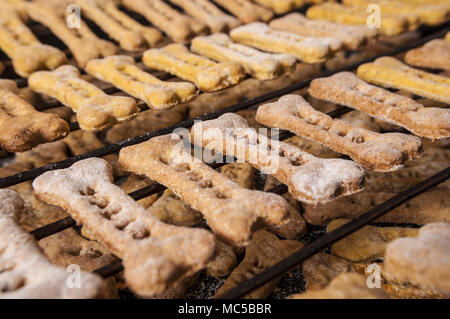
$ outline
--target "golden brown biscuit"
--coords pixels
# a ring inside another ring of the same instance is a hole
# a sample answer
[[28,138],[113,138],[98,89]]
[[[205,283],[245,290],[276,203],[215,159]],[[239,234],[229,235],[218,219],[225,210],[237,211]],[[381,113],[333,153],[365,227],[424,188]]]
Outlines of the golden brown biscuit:
[[259,106],[256,118],[258,122],[267,126],[285,129],[320,143],[340,153],[346,154],[367,168],[379,171],[391,171],[400,169],[407,161],[418,157],[423,153],[421,139],[410,135],[397,133],[388,133],[382,134],[355,127],[341,120],[333,119],[329,116],[316,110],[299,95],[285,95],[275,102]]
[[82,129],[90,131],[100,131],[117,123],[134,118],[140,111],[134,99],[128,97],[107,95],[97,87],[81,78],[78,70],[74,67],[69,65],[64,65],[53,71],[42,71],[34,73],[29,79],[28,83],[31,88],[39,93],[49,95],[57,99],[63,104],[72,108],[77,114],[77,119]]
[[[130,174],[126,181],[120,186],[125,192],[125,193],[129,194],[133,192],[149,186],[156,183],[149,179],[144,176],[134,175],[136,174]],[[150,207],[158,198],[160,194],[153,194],[137,201],[140,205],[146,208]]]
[[239,83],[245,76],[245,71],[239,64],[232,62],[216,63],[206,58],[192,53],[183,44],[170,44],[161,49],[151,49],[146,51],[143,56],[143,62],[147,67],[168,72],[188,81],[195,83],[200,90],[210,92],[220,90]]
[[272,11],[249,0],[216,0],[215,2],[227,10],[234,15],[243,23],[249,23],[257,21],[268,21],[272,19],[273,15]]
[[58,141],[52,143],[42,144],[32,149],[32,150],[21,153],[16,153],[16,162],[20,163],[29,164],[36,168],[41,167],[48,164],[61,161],[68,158],[69,151],[67,145],[64,141]]
[[382,86],[388,88],[394,88],[415,94],[445,103],[450,103],[450,78],[433,74],[409,67],[393,57],[380,57],[373,62],[361,65],[357,70],[357,76],[370,83]]
[[[118,187],[113,184],[112,170],[108,163],[98,158],[93,158],[76,163],[70,169],[48,172],[34,180],[33,185],[37,196],[49,203],[63,207],[81,224],[85,225],[89,229],[96,239],[104,244],[123,260],[125,271],[125,277],[129,287],[139,294],[149,296],[163,292],[204,267],[210,260],[214,251],[214,238],[209,232],[199,229],[191,229],[164,224],[148,213],[145,209],[130,198]],[[60,185],[57,189],[53,185]]]
[[166,109],[181,103],[185,103],[196,97],[198,93],[196,87],[192,83],[184,82],[176,82],[162,81],[149,73],[142,70],[136,65],[134,59],[129,56],[122,55],[118,56],[112,56],[102,59],[90,60],[86,67],[86,71],[91,75],[101,80],[112,84],[116,87],[134,97],[143,100],[151,109]]
[[374,117],[405,128],[417,135],[431,139],[440,139],[450,137],[450,109],[425,107],[421,104],[409,98],[369,84],[360,79],[352,73],[348,72],[340,72],[330,77],[316,79],[311,82],[309,89],[309,93],[316,98],[341,105],[344,105],[366,113]]
[[225,241],[239,247],[247,245],[253,231],[259,226],[265,225],[274,226],[286,223],[288,205],[286,201],[278,195],[244,189],[194,157],[184,149],[180,136],[172,134],[152,138],[147,142],[121,149],[119,156],[119,163],[125,170],[146,176],[170,189],[193,208],[201,212],[216,235]]
[[163,35],[157,29],[142,25],[138,22],[127,15],[117,7],[117,1],[113,0],[75,0],[74,2],[79,5],[82,11],[88,18],[94,22],[113,39],[117,41],[123,49],[130,51],[135,51],[155,46],[158,43],[162,41]]
[[386,250],[385,265],[388,272],[398,280],[408,282],[435,290],[447,296],[450,296],[450,278],[449,274],[450,266],[450,225],[446,223],[435,223],[421,227],[418,238],[404,238],[398,239],[389,244]]
[[17,11],[9,7],[1,6],[0,9],[0,48],[11,58],[14,69],[16,73],[23,77],[27,77],[34,72],[41,70],[51,70],[67,62],[66,56],[59,50],[51,46],[42,44],[28,28],[21,19]]
[[[418,230],[414,228],[390,227],[377,227],[368,225],[364,227],[332,245],[331,250],[332,254],[354,262],[368,262],[383,258],[388,244],[397,238],[409,236],[417,236]],[[336,219],[327,225],[327,231],[330,232],[340,227],[348,222],[348,220],[342,219]]]
[[52,142],[64,138],[69,132],[69,125],[63,120],[56,115],[39,112],[23,98],[20,96],[20,92],[14,81],[6,80],[0,80],[0,147],[9,152],[23,152],[29,150],[37,145]]
[[[234,270],[217,292],[215,296],[219,296],[239,284],[262,272],[300,249],[304,246],[299,242],[292,240],[280,240],[274,235],[264,230],[261,230],[255,233],[246,250],[244,259]],[[277,284],[280,278],[270,281],[270,282],[243,297],[247,299],[255,299],[266,298],[273,290]]]
[[405,56],[405,62],[411,65],[418,67],[423,67],[435,69],[441,69],[445,70],[450,71],[450,42],[442,39],[436,39],[427,43],[423,46],[419,48],[408,51]]
[[217,239],[216,242],[216,250],[215,255],[210,263],[206,266],[206,273],[211,276],[218,278],[226,276],[230,274],[237,265],[237,258],[235,253],[232,247],[228,245]]
[[279,14],[283,14],[288,12],[299,8],[303,6],[305,2],[304,0],[254,0],[254,2],[258,3],[274,11],[275,13]]
[[334,38],[314,38],[301,36],[296,34],[282,31],[278,31],[271,28],[266,24],[257,22],[234,28],[230,33],[231,38],[235,41],[243,44],[255,47],[264,51],[279,53],[291,54],[297,57],[298,59],[307,63],[316,63],[323,62],[341,48],[341,40]]
[[226,14],[212,3],[206,0],[169,0],[173,3],[177,5],[190,15],[201,22],[207,25],[213,33],[222,32],[226,32],[239,25],[240,24],[239,20],[232,16]]
[[273,79],[285,73],[292,73],[296,66],[296,57],[288,54],[276,54],[264,53],[247,46],[235,43],[225,34],[220,33],[207,36],[201,36],[193,39],[191,45],[191,51],[220,62],[225,62],[230,61],[235,62],[243,66],[246,72],[258,79],[265,80]]

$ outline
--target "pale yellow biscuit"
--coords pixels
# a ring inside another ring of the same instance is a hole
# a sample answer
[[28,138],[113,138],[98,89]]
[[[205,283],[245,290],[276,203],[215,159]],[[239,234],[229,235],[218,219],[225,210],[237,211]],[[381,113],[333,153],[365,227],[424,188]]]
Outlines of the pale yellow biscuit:
[[267,21],[271,20],[274,15],[272,11],[249,0],[216,0],[215,2],[220,5],[227,10],[237,17],[242,23],[249,23],[257,21]]
[[258,3],[272,10],[276,13],[279,14],[283,14],[301,7],[305,4],[305,0],[254,0],[254,2]]

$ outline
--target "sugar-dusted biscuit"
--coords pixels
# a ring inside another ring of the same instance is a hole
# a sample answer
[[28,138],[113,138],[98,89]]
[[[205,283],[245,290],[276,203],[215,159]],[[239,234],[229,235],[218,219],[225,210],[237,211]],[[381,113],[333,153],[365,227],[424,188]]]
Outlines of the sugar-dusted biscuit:
[[313,204],[327,202],[336,198],[357,192],[361,190],[364,182],[364,170],[357,164],[351,161],[339,159],[320,159],[314,156],[288,144],[268,138],[249,127],[245,119],[234,113],[227,113],[217,119],[198,123],[193,126],[191,131],[192,141],[196,144],[218,153],[236,157],[238,160],[247,162],[253,166],[271,174],[289,187],[289,192],[298,200]]
[[[388,244],[397,238],[409,236],[417,236],[419,230],[415,228],[393,227],[379,227],[368,225],[349,235],[333,244],[331,248],[331,253],[338,256],[354,262],[368,262],[383,258]],[[328,224],[327,231],[330,232],[342,226],[348,222],[348,220],[342,219],[337,219]]]
[[34,72],[41,70],[48,70],[53,69],[67,62],[65,54],[56,48],[51,46],[42,44],[28,28],[21,19],[17,11],[9,7],[1,7],[0,8],[0,48],[11,58],[14,69],[16,73],[23,77],[27,77]]
[[76,0],[75,3],[80,6],[82,13],[86,15],[89,19],[93,21],[103,29],[110,37],[118,42],[123,49],[130,51],[134,51],[154,46],[162,40],[163,36],[157,29],[142,25],[138,22],[127,15],[117,7],[116,1],[112,0]]
[[120,151],[119,162],[122,168],[140,175],[145,175],[170,189],[189,205],[202,213],[210,227],[218,237],[229,243],[239,247],[247,245],[254,230],[259,226],[265,225],[272,226],[281,225],[286,222],[288,203],[278,195],[244,189],[199,160],[193,157],[183,146],[183,141],[176,133],[153,138],[147,142],[125,148]]
[[[385,215],[377,219],[376,222],[399,223],[408,223],[421,225],[438,222],[445,222],[450,223],[450,199],[448,195],[450,190],[446,187],[437,187],[415,197],[404,204],[394,209]],[[320,205],[304,205],[305,212],[303,215],[307,222],[314,225],[324,225],[337,218],[354,219],[373,208],[381,204],[390,198],[394,197],[397,193],[387,192],[364,192],[341,198],[326,204]]]
[[259,22],[255,22],[233,29],[230,33],[231,38],[235,41],[241,43],[266,51],[278,53],[292,54],[302,61],[309,63],[316,63],[323,62],[341,48],[342,43],[340,39],[327,37],[315,38],[302,36],[288,32],[275,30],[271,28],[266,24]]
[[299,95],[287,95],[282,97],[276,102],[263,105],[259,107],[256,118],[258,122],[267,126],[288,130],[294,133],[320,143],[338,152],[349,156],[367,168],[379,171],[391,171],[400,169],[409,160],[419,157],[423,153],[421,141],[418,137],[399,133],[388,133],[382,134],[355,127],[341,120],[335,119],[321,112],[317,111]]
[[66,65],[60,67],[53,71],[42,71],[34,73],[29,79],[29,85],[34,91],[51,96],[57,99],[63,104],[72,108],[77,114],[77,119],[82,129],[90,131],[100,131],[117,123],[134,118],[140,111],[134,99],[127,97],[107,95],[101,90],[92,84],[82,79],[78,70],[74,66]]
[[340,39],[344,47],[348,49],[354,50],[367,43],[368,40],[375,37],[378,33],[377,29],[371,29],[365,26],[355,25],[345,25],[322,20],[315,20],[306,18],[303,14],[295,12],[271,21],[269,25],[275,29],[294,33],[302,36],[311,37],[331,37]]
[[352,273],[341,273],[330,282],[329,286],[321,290],[307,292],[290,296],[289,299],[388,299],[389,297],[383,289],[373,289],[368,287],[367,280],[363,275]]
[[[367,9],[354,6],[345,6],[338,3],[326,2],[321,4],[310,7],[306,13],[307,17],[313,19],[325,20],[341,24],[360,25],[367,25],[367,22],[371,14],[365,10]],[[382,13],[380,19],[381,27],[380,32],[381,34],[390,36],[417,29],[420,20],[417,15],[412,14],[406,15],[399,15],[388,13]]]
[[343,0],[343,4],[351,6],[358,6],[365,9],[370,5],[377,5],[382,13],[388,12],[389,14],[402,15],[415,15],[419,17],[421,23],[429,25],[438,25],[447,21],[450,8],[448,5],[430,4],[425,4],[419,5],[411,2],[384,0]]
[[111,42],[98,38],[83,20],[79,20],[79,28],[68,28],[67,20],[74,17],[66,17],[66,10],[65,1],[59,4],[57,0],[35,0],[32,2],[27,2],[26,7],[28,15],[34,20],[42,24],[51,30],[69,49],[80,67],[85,67],[88,61],[92,59],[103,57],[118,53],[118,48]]
[[[246,250],[244,259],[234,270],[217,292],[215,296],[219,296],[232,288],[258,274],[269,268],[278,262],[294,253],[304,246],[300,242],[292,240],[280,240],[274,235],[264,230],[261,230],[255,233]],[[259,299],[268,297],[277,284],[280,278],[277,278],[248,294],[243,298],[250,299]]]
[[129,9],[137,12],[142,15],[155,26],[164,32],[173,40],[177,42],[184,42],[188,40],[196,34],[203,33],[207,30],[206,25],[188,16],[181,13],[170,6],[165,2],[161,0],[122,0],[122,4]]
[[215,2],[230,12],[234,15],[243,23],[249,23],[257,21],[267,21],[271,20],[274,15],[272,11],[249,0],[216,0]]
[[258,79],[265,80],[273,79],[285,73],[292,73],[296,66],[296,57],[289,54],[275,54],[265,53],[244,45],[234,43],[226,34],[219,33],[207,36],[200,36],[193,39],[191,43],[191,51],[220,62],[232,61],[242,65],[249,74]]
[[445,103],[450,103],[450,78],[430,73],[409,67],[400,61],[392,57],[380,57],[373,62],[361,65],[357,70],[357,76],[368,82],[388,88],[394,88],[415,94]]
[[80,298],[85,299],[99,297],[103,297],[106,287],[101,278],[96,275],[86,272],[80,272],[80,287],[69,285],[71,274],[63,268],[51,264],[41,251],[32,237],[17,225],[17,221],[23,209],[23,201],[18,194],[11,190],[0,190],[0,249],[1,253],[0,260],[2,267],[0,282],[0,298]]
[[169,1],[180,7],[186,12],[193,17],[203,23],[206,24],[213,33],[220,32],[226,32],[239,25],[240,23],[238,19],[225,13],[217,7],[211,2],[206,0],[171,0]]
[[[37,197],[51,204],[63,207],[81,224],[88,228],[97,241],[102,243],[123,260],[125,271],[125,276],[127,283],[132,290],[141,295],[148,296],[163,292],[206,266],[214,252],[214,238],[209,232],[199,229],[191,229],[164,224],[150,214],[141,206],[129,197],[117,186],[113,184],[112,170],[108,163],[98,158],[92,158],[77,163],[68,169],[49,172],[42,175],[34,180],[33,184]],[[55,189],[54,185],[60,186]]]
[[450,71],[450,42],[442,39],[436,39],[427,43],[423,46],[419,48],[408,51],[405,56],[405,62],[411,65],[418,67],[423,67],[435,69],[441,69],[445,70]]
[[280,14],[284,14],[290,11],[297,9],[301,7],[305,4],[305,0],[254,0],[254,2],[258,3],[274,11],[275,13]]
[[6,80],[0,80],[0,147],[5,150],[11,152],[23,152],[29,150],[37,145],[55,141],[64,138],[69,132],[69,125],[63,120],[56,115],[39,112],[24,99],[20,96],[20,92],[14,81]]
[[434,223],[421,227],[418,238],[404,238],[398,239],[389,244],[386,250],[385,259],[386,270],[398,280],[408,282],[435,290],[447,296],[450,296],[450,225],[447,223]]
[[245,76],[245,71],[238,63],[230,62],[216,63],[208,59],[190,52],[187,47],[181,44],[170,44],[160,49],[151,49],[146,51],[143,56],[143,62],[147,67],[168,72],[186,80],[193,82],[201,91],[217,91],[239,83]]
[[417,135],[431,139],[440,139],[450,137],[450,110],[448,109],[433,107],[426,107],[412,99],[369,84],[360,79],[352,73],[348,72],[340,72],[330,77],[316,79],[311,82],[309,89],[309,93],[316,98],[341,105],[344,105],[359,110],[379,119],[405,128]]
[[162,81],[149,73],[142,70],[136,65],[133,58],[129,56],[121,55],[119,56],[112,56],[102,59],[91,60],[86,67],[87,72],[98,79],[112,84],[123,91],[133,96],[146,102],[150,108],[159,109],[163,109],[172,107],[180,103],[185,103],[193,99],[198,93],[196,87],[192,83],[184,82],[174,82]]

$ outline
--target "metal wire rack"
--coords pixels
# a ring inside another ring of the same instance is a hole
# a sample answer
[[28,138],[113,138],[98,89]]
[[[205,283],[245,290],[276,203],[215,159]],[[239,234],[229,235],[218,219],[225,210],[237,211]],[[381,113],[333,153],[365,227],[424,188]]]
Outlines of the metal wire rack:
[[[247,99],[226,108],[194,118],[189,119],[168,127],[143,134],[58,162],[9,176],[0,179],[0,188],[9,187],[23,182],[30,181],[48,171],[66,168],[78,161],[92,157],[101,157],[118,152],[125,147],[141,143],[154,137],[170,133],[177,128],[190,128],[196,121],[214,119],[226,113],[239,111],[282,96],[289,93],[308,87],[312,80],[321,77],[327,77],[339,72],[355,70],[359,66],[364,63],[370,62],[381,56],[396,55],[421,45],[435,38],[443,36],[450,29],[447,23],[438,31],[411,43],[373,57],[358,62],[333,71],[327,71],[303,81],[287,86],[251,99]],[[341,227],[316,239],[292,255],[259,274],[235,287],[219,297],[229,299],[242,297],[266,283],[283,274],[314,254],[326,248],[373,221],[414,197],[450,178],[450,166],[440,172],[416,185],[402,192]],[[39,240],[76,225],[75,219],[68,217],[31,231],[32,236]],[[138,200],[163,191],[165,187],[156,183],[128,194],[134,199]],[[94,272],[105,278],[120,272],[123,268],[121,261],[117,260],[98,269]],[[57,100],[49,100],[38,106],[37,111],[61,106]],[[341,107],[327,114],[333,117],[338,117],[354,110],[346,107]],[[283,194],[287,192],[287,186],[281,185],[267,191],[278,194]],[[37,24],[32,26],[37,29],[39,36],[48,35],[48,30]],[[291,132],[281,131],[278,137],[281,141],[295,135]],[[116,87],[108,86],[102,89],[109,94],[120,92]],[[153,73],[161,79],[168,79],[172,77],[167,73]],[[19,86],[25,86],[27,81],[23,79],[15,79]],[[79,129],[78,123],[70,123],[71,131]],[[144,103],[139,104],[142,110],[148,108]],[[213,164],[214,169],[226,164]]]

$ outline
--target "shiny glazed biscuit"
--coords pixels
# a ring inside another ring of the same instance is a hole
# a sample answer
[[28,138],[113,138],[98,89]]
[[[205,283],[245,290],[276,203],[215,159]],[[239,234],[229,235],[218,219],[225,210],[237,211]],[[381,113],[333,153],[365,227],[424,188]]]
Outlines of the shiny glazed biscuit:
[[157,29],[144,26],[139,23],[135,20],[131,18],[118,8],[115,0],[76,0],[75,3],[79,5],[83,13],[91,20],[101,27],[110,37],[118,42],[123,49],[130,51],[134,51],[154,46],[162,40],[163,36]]
[[288,144],[270,139],[248,127],[247,122],[237,114],[227,113],[217,119],[198,123],[192,127],[191,134],[193,143],[215,152],[235,157],[239,160],[244,161],[255,167],[271,174],[289,187],[289,192],[298,200],[313,204],[324,203],[339,197],[361,191],[364,181],[364,171],[359,165],[351,161],[339,159],[320,159],[314,156]]
[[232,62],[216,63],[206,58],[192,53],[182,44],[170,44],[161,49],[151,49],[145,52],[143,56],[143,62],[147,67],[168,72],[186,80],[193,82],[201,91],[217,91],[239,83],[245,76],[245,71],[239,64]]
[[450,266],[450,225],[446,223],[435,223],[421,227],[418,238],[404,238],[398,239],[389,244],[386,250],[385,259],[386,270],[398,280],[408,282],[438,291],[448,297],[450,294],[450,278],[449,274]]
[[[364,227],[332,245],[331,250],[332,254],[354,262],[370,262],[379,259],[383,259],[387,245],[394,240],[401,237],[412,236],[417,236],[419,230],[414,228],[392,227],[377,227],[368,225]],[[348,222],[348,220],[341,219],[337,219],[328,224],[327,231],[330,232],[342,226]]]
[[[450,198],[448,194],[450,190],[445,187],[436,187],[410,200],[406,203],[394,209],[390,212],[376,220],[377,222],[396,223],[408,223],[420,225],[439,222],[443,222],[450,223]],[[323,205],[303,205],[305,212],[303,216],[309,224],[318,225],[325,225],[334,219],[339,218],[354,219],[373,208],[379,205],[390,198],[394,197],[397,193],[387,192],[363,192],[342,198]]]
[[[306,13],[307,17],[313,19],[325,20],[341,24],[360,25],[366,25],[370,14],[365,9],[353,6],[345,6],[338,3],[326,2],[309,8]],[[419,22],[419,18],[415,15],[397,15],[388,13],[390,14],[381,14],[381,27],[380,32],[381,34],[390,36],[417,29]]]
[[299,8],[303,6],[305,2],[304,0],[255,0],[253,1],[273,10],[275,13],[279,14],[283,14],[288,12]]
[[10,190],[0,190],[0,249],[1,253],[0,258],[1,271],[0,280],[0,298],[46,298],[55,299],[59,298],[82,299],[102,297],[106,288],[101,278],[96,275],[86,272],[80,272],[81,287],[70,288],[67,284],[70,279],[70,273],[63,268],[51,264],[39,249],[33,237],[20,228],[16,223],[23,208],[23,201],[18,194]]
[[292,73],[296,66],[296,57],[288,54],[275,54],[265,53],[244,45],[235,43],[225,34],[220,33],[207,36],[202,36],[194,38],[191,44],[191,51],[220,62],[232,61],[242,65],[249,74],[258,79],[265,80],[273,79],[285,73]]
[[324,113],[317,111],[299,95],[287,95],[282,97],[276,102],[263,105],[259,107],[256,118],[258,122],[267,126],[285,129],[324,145],[340,153],[347,155],[367,168],[379,171],[391,171],[400,169],[409,160],[419,157],[423,152],[420,138],[406,134],[394,133],[380,134],[357,127],[352,126],[344,121],[332,118]]
[[191,38],[193,35],[205,32],[207,28],[204,24],[189,17],[172,8],[166,2],[159,0],[122,0],[123,5],[129,9],[137,12],[144,16],[149,21],[168,35],[173,40],[177,42],[184,42]]
[[0,7],[0,48],[11,58],[14,69],[16,73],[23,77],[27,77],[34,72],[41,70],[51,70],[67,62],[66,56],[59,49],[41,43],[28,28],[19,17],[18,12],[8,7]]
[[78,70],[74,67],[69,65],[65,65],[53,71],[41,71],[33,74],[28,81],[30,88],[39,93],[48,95],[57,99],[63,104],[72,108],[77,114],[77,119],[82,129],[90,131],[100,131],[117,123],[134,118],[140,112],[133,98],[118,96],[111,96],[106,94],[101,90],[92,84],[82,79]]
[[286,201],[278,195],[244,189],[199,160],[191,156],[183,147],[182,140],[178,135],[172,134],[157,137],[138,145],[125,148],[120,151],[119,158],[119,163],[125,170],[146,176],[170,189],[193,208],[201,212],[216,235],[226,242],[239,247],[246,246],[255,228],[262,224],[273,226],[284,224],[286,221],[288,205]]
[[232,16],[226,14],[212,3],[206,0],[169,0],[173,3],[177,5],[190,15],[208,26],[210,30],[214,33],[221,32],[226,32],[239,25],[240,24],[239,20]]
[[194,98],[198,93],[196,88],[193,84],[185,82],[164,82],[137,67],[132,57],[123,55],[118,56],[111,56],[103,59],[91,60],[86,67],[87,72],[98,79],[112,84],[123,91],[135,97],[144,101],[150,108],[159,109],[164,109],[169,108],[177,104],[187,102]]
[[[261,230],[255,233],[246,250],[244,259],[234,270],[217,292],[215,296],[219,296],[239,284],[269,268],[278,262],[294,253],[303,247],[302,243],[292,240],[279,240],[275,235],[263,230]],[[277,284],[280,278],[277,278],[248,294],[243,298],[250,299],[258,299],[268,297]]]
[[350,107],[366,113],[376,118],[405,128],[417,135],[431,139],[440,139],[450,137],[450,109],[431,107],[425,107],[421,104],[409,98],[369,84],[360,79],[352,73],[348,72],[341,72],[327,78],[320,78],[312,81],[308,92],[315,98]]
[[294,33],[303,36],[316,38],[317,37],[331,37],[340,39],[345,47],[349,49],[354,50],[365,44],[370,39],[375,37],[378,33],[377,29],[371,29],[365,26],[358,26],[346,25],[320,20],[314,20],[306,18],[303,14],[297,13],[292,13],[274,20],[270,21],[270,27],[275,29]]
[[373,62],[361,65],[357,70],[357,76],[368,82],[388,88],[394,88],[415,94],[445,103],[450,103],[450,78],[433,74],[409,67],[393,57],[380,57]]
[[55,0],[35,0],[32,2],[27,2],[26,7],[28,15],[34,20],[49,28],[69,49],[73,55],[79,66],[84,68],[89,60],[116,54],[119,50],[113,43],[99,38],[94,34],[84,21],[80,21],[80,28],[70,28],[67,26],[66,7],[54,3]]
[[215,2],[230,12],[234,15],[243,23],[249,23],[257,21],[268,21],[272,19],[273,15],[272,11],[249,0],[216,0]]
[[445,70],[450,71],[450,42],[442,39],[436,39],[427,43],[423,46],[419,48],[408,51],[405,56],[405,62],[411,65],[419,67],[423,67],[435,69],[441,69]]
[[[37,196],[50,204],[60,206],[69,212],[78,222],[88,228],[95,238],[123,260],[125,271],[125,278],[129,287],[138,294],[148,296],[163,292],[206,266],[214,252],[214,237],[205,230],[197,229],[191,229],[164,224],[150,214],[141,206],[129,197],[117,186],[113,184],[112,170],[108,163],[98,158],[92,158],[77,163],[68,169],[49,172],[34,180],[33,185]],[[60,185],[56,189],[53,185]]]
[[231,38],[235,41],[241,43],[266,51],[280,53],[291,54],[295,56],[300,60],[307,63],[316,63],[323,62],[341,48],[341,40],[334,38],[313,38],[301,36],[293,33],[275,30],[263,23],[257,22],[234,28],[230,33]]
[[20,96],[20,92],[14,81],[6,80],[0,80],[0,147],[5,150],[11,152],[24,152],[40,144],[51,142],[64,138],[69,132],[69,125],[63,120],[56,115],[39,112],[24,99]]

